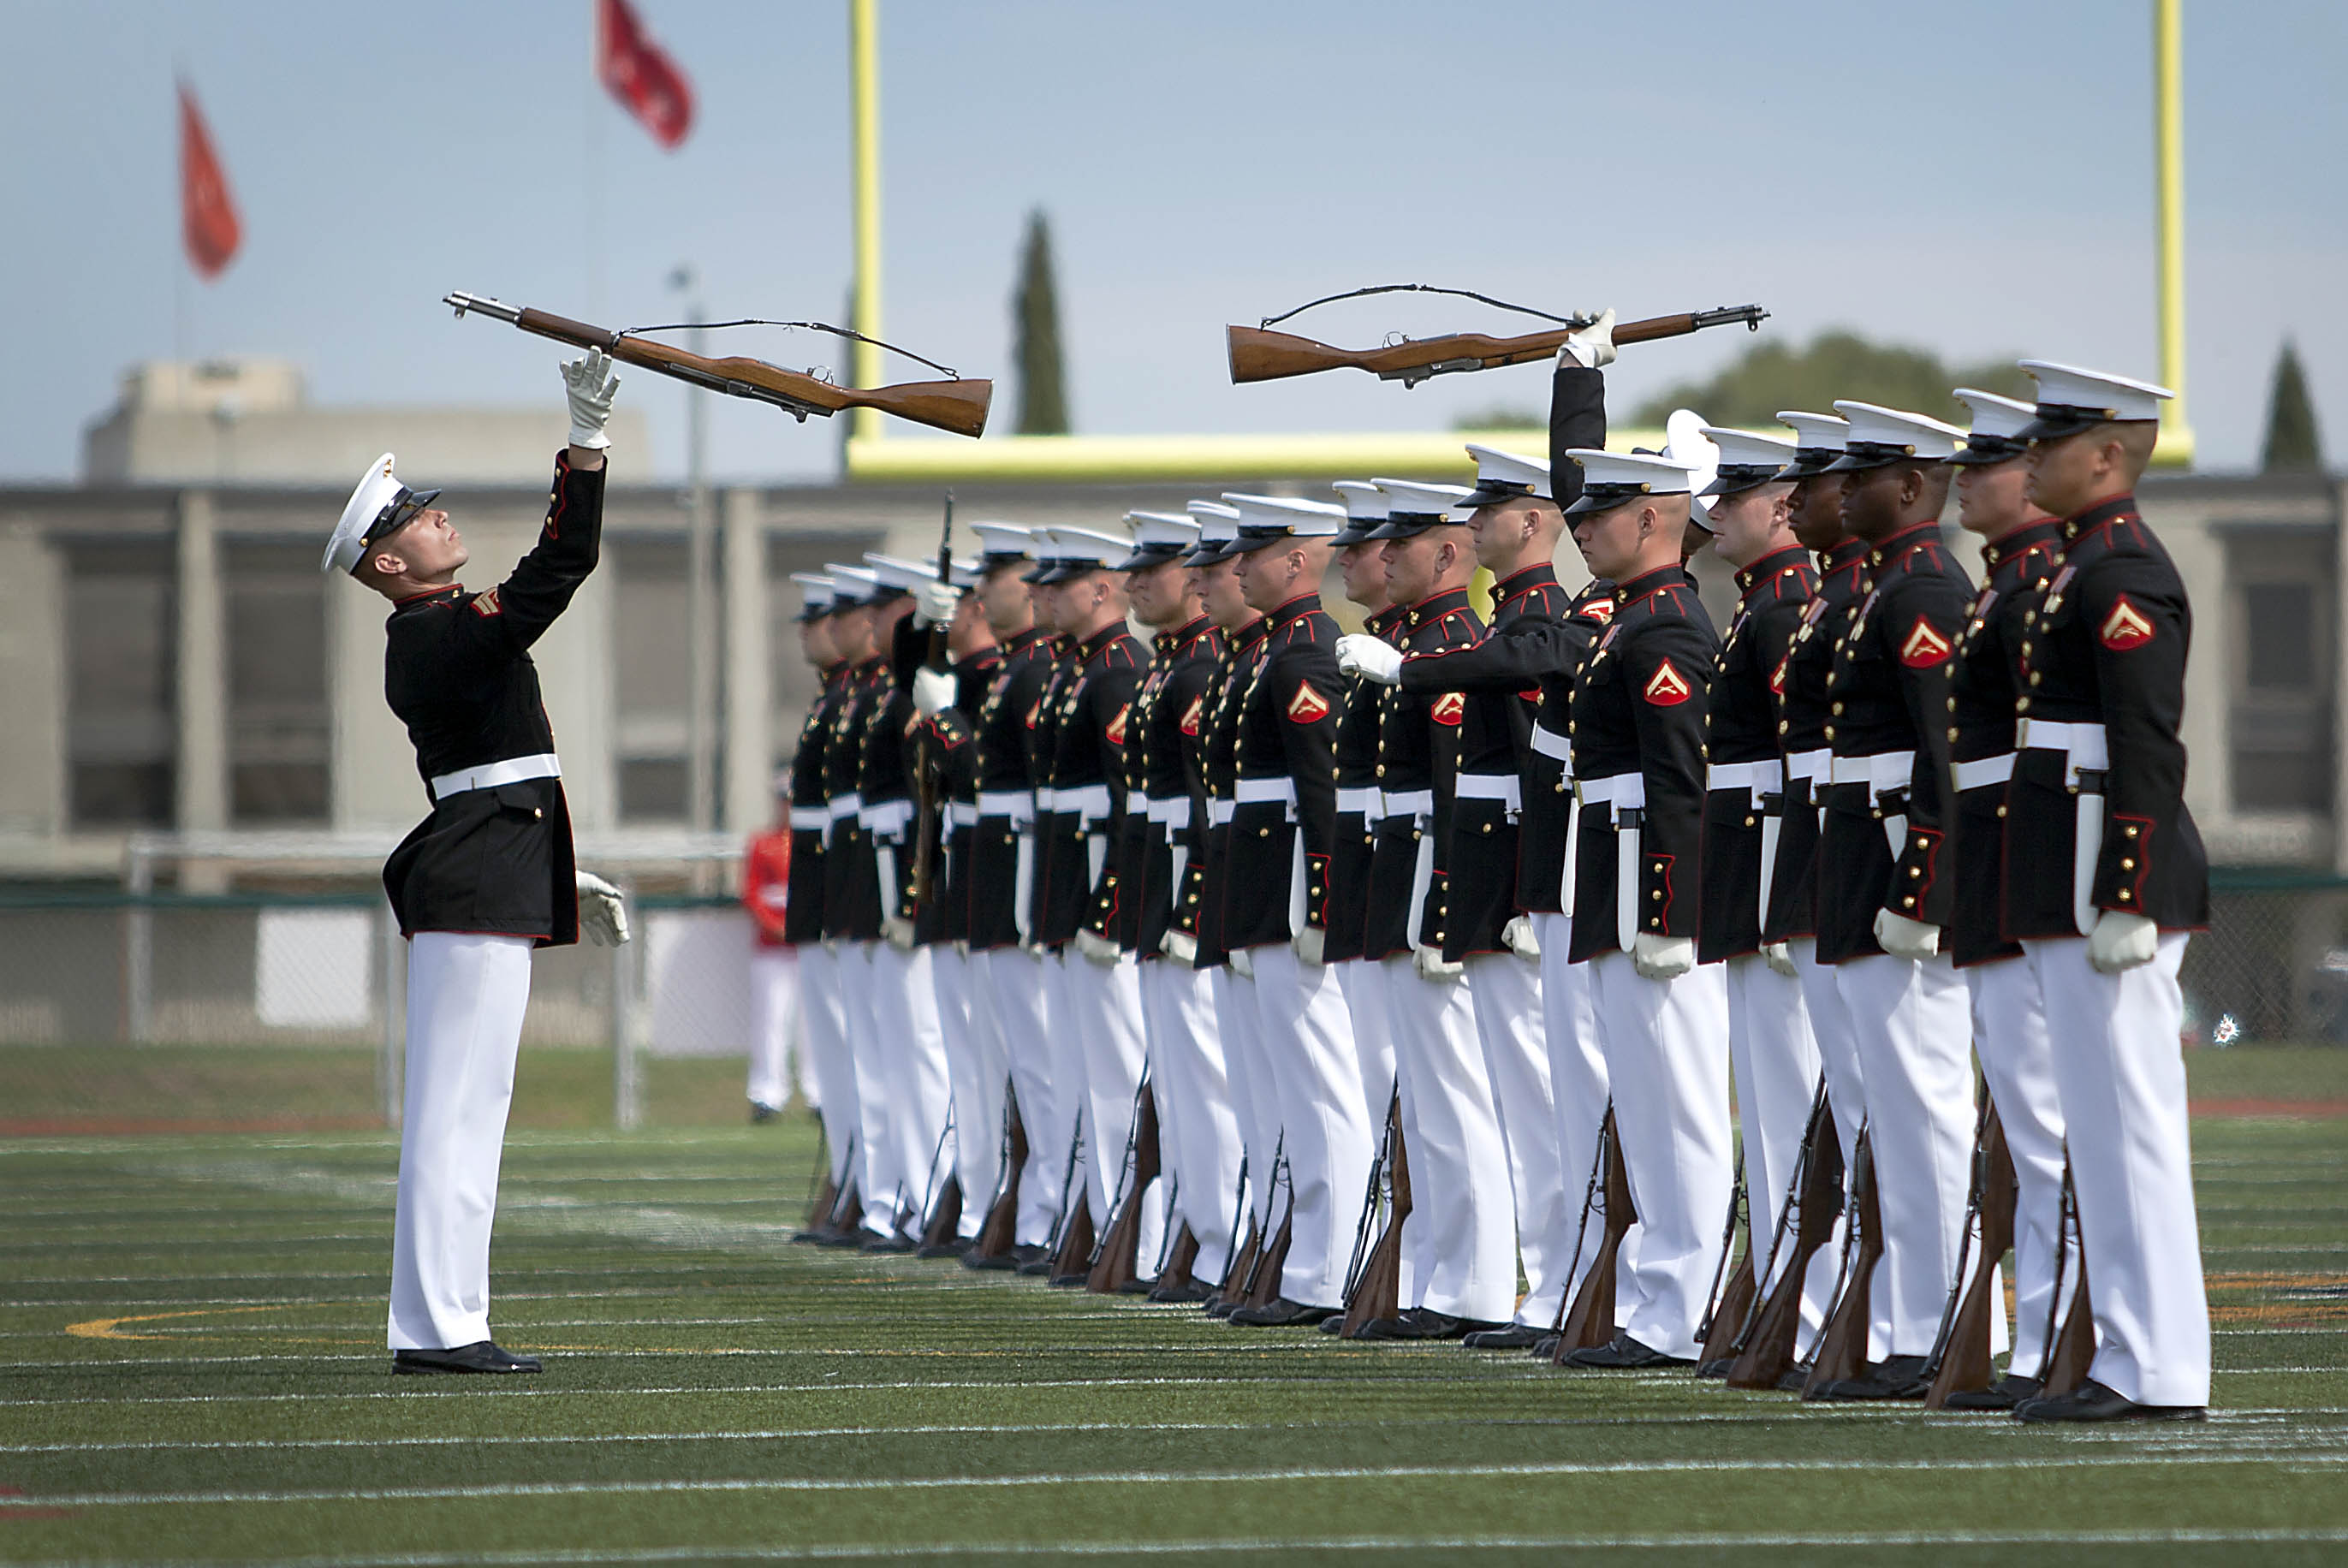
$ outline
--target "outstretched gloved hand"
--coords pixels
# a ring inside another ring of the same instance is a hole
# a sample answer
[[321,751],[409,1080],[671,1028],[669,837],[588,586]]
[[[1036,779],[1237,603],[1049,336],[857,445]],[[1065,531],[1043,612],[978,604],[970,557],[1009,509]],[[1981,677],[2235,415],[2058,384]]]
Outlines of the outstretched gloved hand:
[[1688,937],[1674,937],[1642,932],[1634,937],[1632,955],[1636,973],[1643,978],[1656,981],[1670,981],[1684,975],[1695,966],[1696,952],[1694,939]]
[[2116,975],[2150,962],[2157,954],[2159,933],[2155,921],[2135,913],[2106,910],[2099,916],[2087,940],[2090,965],[2101,974]]
[[1875,938],[1889,954],[1902,958],[1922,960],[1936,956],[1940,952],[1941,927],[1914,920],[1888,909],[1878,909],[1873,924]]
[[575,880],[581,927],[597,946],[615,947],[628,942],[632,935],[623,895],[617,887],[591,872],[576,872]]
[[1398,685],[1403,658],[1400,651],[1380,638],[1364,634],[1350,634],[1340,636],[1334,647],[1340,671],[1346,676],[1365,677],[1377,684],[1390,686]]
[[1503,941],[1512,952],[1528,960],[1538,960],[1541,954],[1540,944],[1528,916],[1520,914],[1510,919],[1503,928]]
[[961,591],[951,584],[925,579],[913,584],[911,595],[913,603],[912,619],[916,626],[942,625],[951,623],[961,598]]
[[[1612,335],[1616,321],[1615,311],[1610,307],[1596,313],[1591,325],[1570,334],[1559,352],[1559,361],[1593,369],[1605,367],[1618,357]],[[1577,314],[1588,316],[1594,313],[1584,311]]]
[[602,450],[610,445],[605,430],[619,378],[611,373],[611,360],[602,350],[590,349],[580,360],[566,362],[561,368],[567,394],[571,421],[569,446]]
[[934,716],[953,705],[957,696],[957,683],[951,674],[924,667],[915,672],[912,684],[912,698],[917,711],[926,717]]

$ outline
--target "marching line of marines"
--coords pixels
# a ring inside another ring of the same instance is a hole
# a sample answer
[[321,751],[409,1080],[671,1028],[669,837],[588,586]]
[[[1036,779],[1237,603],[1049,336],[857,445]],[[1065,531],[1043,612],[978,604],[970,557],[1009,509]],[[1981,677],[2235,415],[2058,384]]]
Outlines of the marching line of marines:
[[[1762,1380],[1827,1399],[1921,1399],[1943,1362],[1957,1286],[1979,1267],[1978,1134],[1993,1107],[2015,1188],[2011,1368],[1945,1393],[1945,1404],[2053,1420],[2199,1417],[2208,1402],[2209,1348],[2188,1163],[2178,974],[2187,934],[2207,923],[2206,861],[2182,797],[2186,591],[2130,499],[2157,432],[2157,387],[2039,361],[2035,405],[1962,388],[1972,428],[1860,402],[1782,416],[1793,438],[1705,427],[1658,454],[1605,452],[1606,320],[1568,343],[1554,376],[1550,461],[1476,446],[1477,486],[1341,480],[1332,500],[1240,493],[1127,518],[1130,534],[982,522],[980,554],[951,573],[884,555],[801,575],[803,652],[823,676],[791,769],[788,934],[801,952],[806,1049],[830,1151],[811,1241],[925,1254],[1204,1308],[1233,1324],[1541,1352],[1579,1368],[1733,1370],[1766,1301],[1783,1306],[1789,1345]],[[1684,564],[1707,546],[1735,568],[1736,608],[1716,629]],[[1952,488],[1986,575],[1976,586],[1940,527]],[[1344,634],[1319,598],[1333,565],[1365,628]],[[2079,1373],[2047,1383],[2067,1317],[2085,1334]],[[1551,563],[1569,528],[1592,581],[1569,592]],[[1748,1276],[1741,1300],[1722,1286],[1741,1202]],[[1595,1289],[1596,1330],[1561,1346],[1570,1305]],[[1850,1343],[1838,1368],[1812,1366],[1839,1313]],[[1489,622],[1469,597],[1478,567],[1491,574]],[[1608,1214],[1610,1161],[1633,1214]],[[1612,1243],[1611,1305],[1591,1276]]]
[[[1241,493],[1128,517],[1128,534],[980,522],[978,557],[948,572],[883,555],[802,574],[801,652],[822,677],[788,777],[790,851],[781,929],[800,966],[802,1049],[829,1143],[825,1189],[804,1240],[930,1255],[1203,1308],[1234,1325],[1527,1350],[1588,1370],[1678,1368],[1837,1401],[1918,1399],[2050,1421],[2200,1418],[2210,1367],[2179,1042],[2183,946],[2208,922],[2207,861],[2183,798],[2188,593],[2133,501],[2168,391],[2129,378],[2033,360],[2034,405],[1962,388],[1971,429],[1863,402],[1781,415],[1792,438],[1674,420],[1664,453],[1607,453],[1602,367],[1614,358],[1611,312],[1566,342],[1553,377],[1550,461],[1476,446],[1477,485],[1339,480],[1331,500]],[[431,810],[385,868],[409,951],[406,1099],[388,1337],[401,1373],[536,1373],[489,1337],[489,1237],[533,947],[629,936],[619,891],[574,865],[560,769],[529,651],[597,565],[613,375],[596,354],[563,366],[572,425],[537,544],[498,588],[466,590],[462,535],[383,455],[353,491],[322,562],[387,599],[386,697],[410,733]],[[1708,547],[1735,569],[1736,608],[1717,630],[1684,563]],[[1985,574],[1976,587],[1940,527],[1952,488]],[[1334,566],[1365,629],[1344,634],[1319,598]],[[1570,593],[1552,567],[1569,527],[1591,582]],[[2013,1320],[1995,1274],[2011,1228]],[[1470,598],[1478,568],[1492,579],[1488,623]]]

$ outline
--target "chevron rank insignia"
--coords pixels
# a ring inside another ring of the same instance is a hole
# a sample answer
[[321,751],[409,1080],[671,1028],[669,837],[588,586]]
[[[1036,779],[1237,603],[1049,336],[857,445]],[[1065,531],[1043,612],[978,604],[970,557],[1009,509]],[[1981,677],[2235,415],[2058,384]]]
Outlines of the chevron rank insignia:
[[1301,684],[1286,707],[1286,716],[1293,722],[1310,724],[1328,716],[1332,710],[1329,704],[1308,681]]
[[1105,729],[1104,734],[1110,744],[1121,747],[1125,744],[1130,704],[1128,703],[1118,709]]
[[2098,637],[2104,646],[2114,651],[2128,651],[2141,646],[2154,639],[2156,627],[2123,593],[2115,599],[2112,609],[2099,629]]
[[471,603],[471,607],[475,614],[485,618],[495,616],[502,613],[498,588],[492,588],[478,595]]
[[1441,695],[1431,707],[1430,716],[1436,722],[1449,726],[1457,726],[1463,722],[1465,711],[1464,695],[1457,691]]
[[1180,720],[1179,727],[1184,736],[1196,737],[1200,733],[1203,716],[1203,694],[1194,696]]
[[1902,665],[1912,669],[1935,668],[1952,656],[1952,644],[1920,614],[1900,645],[1899,657]]
[[1597,598],[1579,606],[1574,613],[1603,623],[1612,621],[1616,605],[1612,598]]
[[1647,701],[1657,706],[1675,706],[1687,700],[1691,695],[1691,686],[1667,657],[1658,666],[1644,686],[1642,693]]
[[1781,696],[1786,693],[1791,653],[1777,663],[1769,678],[1768,686],[1773,694]]

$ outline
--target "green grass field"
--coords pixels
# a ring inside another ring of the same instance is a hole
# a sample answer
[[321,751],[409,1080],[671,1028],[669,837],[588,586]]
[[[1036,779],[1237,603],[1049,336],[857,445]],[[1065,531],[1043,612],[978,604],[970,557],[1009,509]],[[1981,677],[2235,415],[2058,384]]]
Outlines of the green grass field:
[[[2340,1562],[2348,1542],[2348,1122],[2336,1116],[2228,1116],[2197,1124],[2203,1224],[2219,1339],[2218,1415],[2206,1426],[2062,1432],[1900,1408],[1817,1408],[1669,1376],[1575,1374],[1449,1346],[1376,1348],[1297,1332],[1233,1330],[1186,1310],[1073,1295],[938,1264],[788,1246],[813,1156],[811,1123],[662,1129],[624,1136],[580,1126],[520,1130],[510,1146],[494,1272],[499,1339],[549,1357],[544,1377],[507,1381],[392,1378],[382,1338],[395,1144],[370,1132],[0,1139],[0,1562],[621,1563],[893,1556],[971,1558],[1274,1555],[1282,1563],[1495,1558],[1549,1563],[1634,1546],[1669,1562]],[[2196,1054],[2197,1099],[2336,1102],[2348,1088],[2348,1052]],[[565,1121],[551,1071],[517,1119]]]

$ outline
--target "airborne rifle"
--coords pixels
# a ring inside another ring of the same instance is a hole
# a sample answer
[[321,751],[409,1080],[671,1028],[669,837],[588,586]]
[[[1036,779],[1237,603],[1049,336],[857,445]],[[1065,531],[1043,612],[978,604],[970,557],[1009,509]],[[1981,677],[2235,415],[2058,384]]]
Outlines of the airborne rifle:
[[[1997,1109],[1985,1092],[1974,1152],[1966,1225],[1962,1233],[1959,1267],[1936,1343],[1924,1405],[1927,1409],[1944,1408],[1951,1393],[1987,1389],[1993,1381],[1992,1314],[2002,1310],[1998,1264],[2013,1243],[2017,1197],[2016,1176]],[[1968,1284],[1962,1244],[1974,1239],[1979,1239]]]
[[1794,1364],[1807,1274],[1815,1255],[1832,1240],[1835,1223],[1842,1213],[1844,1172],[1839,1140],[1823,1076],[1818,1085],[1787,1194],[1787,1208],[1793,1212],[1794,1245],[1782,1272],[1778,1272],[1778,1253],[1787,1224],[1787,1208],[1780,1210],[1769,1264],[1777,1280],[1742,1335],[1742,1343],[1727,1376],[1729,1387],[1749,1389],[1773,1389]]
[[[1356,1241],[1355,1266],[1350,1271],[1339,1337],[1353,1338],[1368,1321],[1398,1317],[1402,1233],[1413,1203],[1397,1085],[1390,1102],[1383,1146],[1369,1178],[1369,1191]],[[1384,1224],[1373,1244],[1365,1244],[1383,1199]]]
[[[1289,377],[1339,368],[1359,368],[1410,387],[1438,375],[1477,371],[1550,358],[1571,335],[1594,324],[1595,318],[1559,316],[1467,291],[1400,284],[1360,289],[1316,300],[1279,315],[1263,318],[1258,327],[1226,326],[1230,375],[1234,385]],[[1374,349],[1350,350],[1269,328],[1317,305],[1365,295],[1406,292],[1457,295],[1559,323],[1555,328],[1509,337],[1466,332],[1417,339],[1404,337]],[[1769,313],[1758,305],[1749,304],[1650,318],[1616,325],[1612,338],[1618,346],[1688,335],[1708,327],[1740,323],[1756,332]]]
[[[1622,1241],[1637,1220],[1615,1115],[1610,1100],[1601,1127],[1592,1182],[1604,1220],[1601,1250],[1582,1279],[1581,1286],[1558,1323],[1558,1342],[1550,1357],[1552,1363],[1562,1366],[1570,1351],[1610,1344],[1616,1331],[1615,1314],[1618,1256]],[[1583,1227],[1586,1233],[1590,1204],[1586,1201]]]
[[1869,1128],[1863,1121],[1857,1135],[1850,1180],[1851,1204],[1835,1306],[1820,1335],[1801,1393],[1805,1400],[1816,1397],[1828,1383],[1862,1377],[1870,1365],[1868,1355],[1872,1320],[1871,1280],[1884,1249]]
[[709,358],[640,335],[644,332],[674,330],[668,325],[613,331],[527,307],[513,307],[489,297],[454,291],[443,297],[460,318],[469,311],[511,324],[525,331],[577,347],[602,350],[613,358],[718,393],[772,404],[803,422],[811,415],[829,417],[843,409],[869,407],[932,428],[974,438],[984,429],[992,397],[991,380],[960,378],[952,369],[851,331],[819,322],[785,322],[751,319],[698,325],[717,327],[760,325],[809,328],[889,349],[942,371],[949,379],[864,388],[843,387],[811,372],[792,371],[749,356]]

